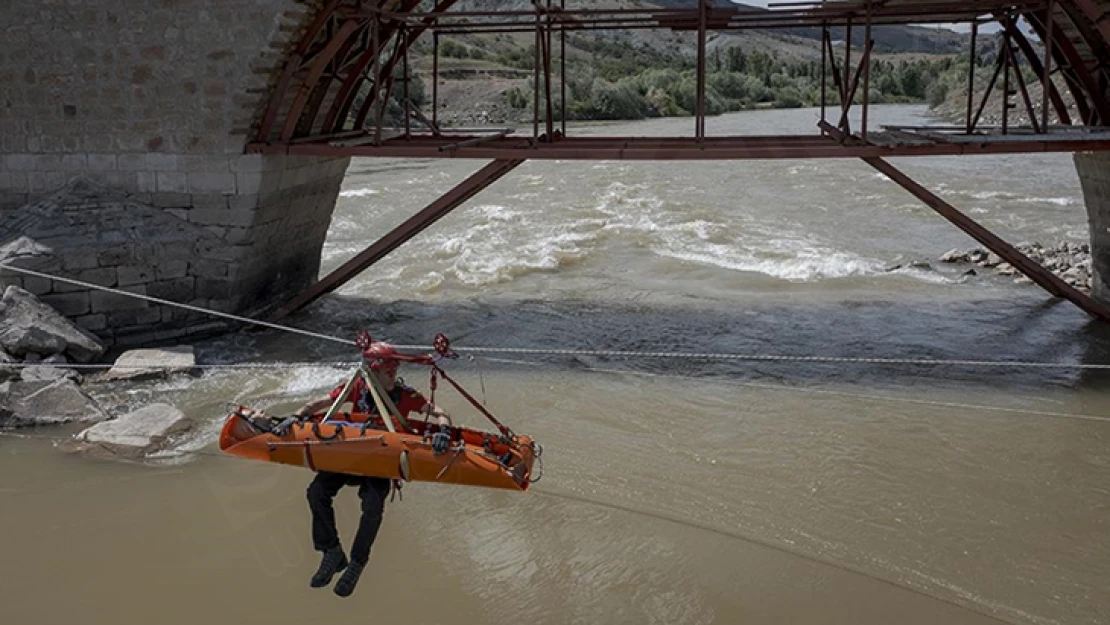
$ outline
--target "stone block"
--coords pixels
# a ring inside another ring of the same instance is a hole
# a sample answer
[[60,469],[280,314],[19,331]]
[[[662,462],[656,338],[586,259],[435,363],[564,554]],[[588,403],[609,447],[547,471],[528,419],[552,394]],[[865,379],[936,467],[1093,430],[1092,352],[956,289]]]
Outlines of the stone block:
[[252,154],[254,155],[241,155],[230,160],[231,171],[237,173],[245,173],[262,172],[267,166],[268,160],[277,157],[281,155],[267,156]]
[[101,267],[114,267],[119,265],[126,264],[131,260],[132,256],[131,251],[125,247],[115,247],[98,253],[97,257],[98,263]]
[[80,327],[91,332],[103,329],[107,326],[107,319],[105,314],[89,314],[72,318],[73,322]]
[[296,170],[291,171],[287,170],[281,174],[277,183],[280,191],[289,191],[298,185],[296,177]]
[[230,299],[232,291],[231,287],[232,283],[228,280],[205,278],[197,278],[195,290],[196,297],[201,298],[224,299]]
[[126,153],[117,155],[117,168],[122,171],[143,171],[147,170],[145,154]]
[[238,300],[227,298],[225,299],[212,299],[206,300],[204,307],[209,310],[231,313],[236,310],[238,304]]
[[187,210],[191,208],[192,197],[189,193],[169,192],[157,192],[151,194],[150,204],[162,208],[170,208]]
[[174,171],[161,171],[156,173],[156,179],[157,191],[162,192],[172,192],[182,194],[188,194],[188,181],[187,174]]
[[91,269],[98,267],[98,252],[93,249],[81,249],[77,250],[67,251],[61,259],[63,269],[69,272],[80,270]]
[[236,193],[236,182],[235,175],[230,173],[220,173],[203,172],[188,174],[188,181],[190,193],[219,193],[227,195],[231,195]]
[[145,156],[146,169],[153,172],[166,172],[175,171],[178,169],[177,154],[153,153],[147,153]]
[[106,381],[115,380],[165,377],[169,374],[187,372],[195,368],[195,355],[191,345],[180,345],[163,348],[131,350],[124,353],[116,360],[112,368],[99,378]]
[[241,247],[227,245],[221,241],[199,241],[194,248],[194,252],[197,258],[211,260],[218,260],[228,262],[233,262],[241,258],[243,251]]
[[28,172],[22,171],[14,171],[8,171],[10,179],[10,191],[14,193],[26,195],[30,190]]
[[270,175],[259,172],[257,173],[235,173],[237,191],[239,195],[258,195],[262,190],[263,179]]
[[66,171],[83,171],[88,169],[88,161],[86,155],[82,154],[66,154],[61,157],[61,168]]
[[147,326],[161,322],[162,311],[162,307],[156,306],[152,306],[148,308],[125,310],[117,310],[106,312],[107,322],[110,327],[121,329],[137,326]]
[[191,194],[191,207],[198,209],[223,209],[227,208],[229,198],[235,197],[214,193],[204,193],[200,194]]
[[184,260],[168,260],[159,262],[155,265],[156,277],[160,281],[184,278],[188,272],[189,263]]
[[29,199],[27,193],[14,193],[0,192],[0,208],[12,209],[21,207],[28,203]]
[[[148,303],[144,300],[121,294],[97,291],[93,291],[90,295],[91,307],[93,313],[143,309],[148,307]],[[129,292],[146,295],[145,286],[132,286],[124,290]]]
[[140,193],[152,193],[157,191],[157,180],[155,172],[145,171],[140,171],[135,173],[135,186],[133,191]]
[[189,424],[185,415],[175,407],[165,404],[150,404],[116,419],[100,423],[79,433],[74,437],[78,444],[94,444],[98,450],[105,448],[114,453],[137,455],[149,451],[162,443],[172,435],[186,430]]
[[224,241],[230,245],[239,245],[251,241],[254,237],[252,228],[243,228],[233,227],[231,228],[226,228],[223,237]]
[[88,154],[88,169],[91,171],[109,171],[116,170],[117,166],[117,157],[113,154]]
[[219,278],[226,277],[228,273],[228,264],[222,261],[214,260],[197,259],[189,262],[189,274],[198,278]]
[[89,291],[68,293],[44,295],[40,297],[40,301],[68,317],[83,315],[89,312],[91,307]]
[[51,171],[57,171],[62,169],[62,156],[57,154],[39,154],[34,157],[34,170],[40,173]]
[[27,275],[22,278],[23,284],[23,289],[37,296],[42,296],[51,293],[53,289],[53,281],[45,278]]
[[253,224],[256,216],[254,210],[233,210],[225,209],[194,209],[190,211],[189,221],[204,226],[222,226],[247,227]]
[[195,286],[195,279],[191,276],[170,280],[165,280],[149,283],[146,287],[148,295],[157,298],[178,303],[184,303],[194,298]]
[[125,265],[116,267],[118,279],[117,284],[122,287],[153,282],[156,276],[155,267],[147,265]]

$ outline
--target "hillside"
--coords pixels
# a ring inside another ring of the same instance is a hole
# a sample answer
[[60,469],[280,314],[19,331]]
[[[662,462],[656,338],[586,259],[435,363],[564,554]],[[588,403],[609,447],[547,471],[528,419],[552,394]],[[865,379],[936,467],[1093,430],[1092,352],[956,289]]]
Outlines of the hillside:
[[[639,30],[574,32],[567,35],[568,116],[573,119],[636,119],[645,117],[690,115],[694,109],[696,40],[690,32]],[[818,103],[821,43],[818,29],[782,29],[710,34],[708,109],[711,114],[751,108],[812,106]],[[446,125],[518,124],[531,121],[533,37],[530,33],[443,36],[440,46],[439,120]],[[872,102],[924,102],[933,78],[950,69],[953,55],[965,39],[950,31],[910,27],[885,27],[872,30],[877,42],[872,81]],[[459,10],[529,10],[532,4],[526,0],[464,0],[456,5]],[[431,73],[431,42],[423,40],[414,47],[412,61],[416,77],[425,80]],[[693,0],[612,0],[603,6],[619,8],[697,5]],[[567,5],[599,8],[600,4],[570,1]],[[423,98],[430,99],[430,85],[423,85]],[[854,41],[857,45],[864,38],[862,29]]]
[[[936,54],[949,54],[958,53],[967,46],[967,37],[951,30],[914,26],[877,26],[872,28],[872,37],[875,41],[875,52],[884,53],[917,52]],[[822,38],[821,29],[814,27],[772,29],[765,32],[819,42]],[[664,7],[681,8],[697,8],[697,0],[655,0],[652,4]],[[855,26],[852,30],[852,40],[858,42],[862,42],[866,32],[864,26]],[[734,4],[739,9],[754,12],[765,12],[769,10],[758,6],[742,4]],[[844,28],[830,29],[835,39],[844,39]],[[737,33],[728,35],[732,37],[745,38],[749,33]],[[717,2],[721,6],[733,3]]]

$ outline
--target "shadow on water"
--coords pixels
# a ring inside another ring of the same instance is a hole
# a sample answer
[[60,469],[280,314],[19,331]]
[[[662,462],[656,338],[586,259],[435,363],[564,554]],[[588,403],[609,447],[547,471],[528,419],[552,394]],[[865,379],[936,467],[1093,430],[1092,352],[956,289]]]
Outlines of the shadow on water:
[[[375,336],[399,344],[428,345],[436,332],[445,332],[464,356],[466,346],[571,350],[608,350],[880,359],[1011,361],[1098,364],[1110,363],[1110,327],[1094,321],[1070,304],[1040,297],[962,301],[922,299],[898,301],[835,301],[815,303],[745,303],[743,307],[712,309],[589,301],[456,301],[450,302],[382,301],[333,295],[285,321],[291,326],[349,339],[364,327]],[[596,368],[642,373],[782,382],[788,384],[857,384],[871,387],[946,386],[1033,389],[1038,387],[1103,388],[1110,371],[1095,370],[849,362],[820,363],[684,358],[633,358],[595,355],[477,354],[484,368],[524,367],[570,370]],[[355,350],[324,341],[267,330],[219,339],[197,347],[220,359],[230,341],[244,348],[236,351],[260,360],[303,359],[350,362]]]

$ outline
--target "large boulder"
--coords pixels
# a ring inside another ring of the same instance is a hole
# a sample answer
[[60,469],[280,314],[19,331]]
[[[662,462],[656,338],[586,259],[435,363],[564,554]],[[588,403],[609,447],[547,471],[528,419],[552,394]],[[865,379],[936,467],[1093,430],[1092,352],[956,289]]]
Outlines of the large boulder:
[[27,236],[20,236],[0,246],[0,262],[7,262],[22,259],[47,256],[53,252],[51,248],[40,244]]
[[104,353],[105,348],[96,337],[71,322],[52,308],[42,303],[31,293],[13,285],[8,287],[0,300],[0,345],[10,354],[22,357],[29,353],[48,355],[63,353],[79,363],[87,363]]
[[138,349],[125,352],[116,361],[111,369],[96,379],[100,381],[132,380],[161,377],[171,373],[187,372],[192,370],[196,363],[192,345],[180,345],[157,349]]
[[19,376],[19,370],[13,365],[18,361],[8,354],[4,349],[0,348],[0,382],[4,382],[8,379]]
[[152,404],[112,420],[99,423],[77,434],[74,439],[79,448],[95,445],[117,454],[130,455],[138,455],[154,450],[170,436],[185,431],[188,427],[188,421],[185,415],[175,407],[165,404]]
[[0,426],[16,427],[59,424],[73,422],[96,422],[108,419],[109,415],[73,381],[68,379],[61,379],[52,381],[6,381],[0,388],[0,406],[5,406],[0,412]]

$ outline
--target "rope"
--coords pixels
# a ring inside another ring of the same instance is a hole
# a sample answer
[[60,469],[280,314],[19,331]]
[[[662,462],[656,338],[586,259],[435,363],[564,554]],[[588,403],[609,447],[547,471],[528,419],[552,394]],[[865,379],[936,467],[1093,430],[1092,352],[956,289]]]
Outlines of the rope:
[[[1110,364],[1013,361],[998,361],[955,359],[867,358],[820,356],[795,356],[787,355],[665,351],[602,350],[494,347],[487,346],[458,347],[459,352],[545,356],[577,356],[646,359],[670,359],[767,362],[796,362],[818,364],[858,364],[1019,368],[1042,369],[1110,370]],[[355,347],[355,341],[324,334],[221,312],[53,275],[0,263],[0,268],[83,287],[229,319],[249,325],[255,325]],[[263,368],[341,366],[334,364],[306,363],[276,363],[272,364],[210,365],[195,365],[195,368]],[[431,351],[434,347],[427,345],[396,345],[397,349]],[[62,366],[68,368],[102,367],[106,365],[58,365],[46,364],[42,366]]]
[[217,363],[184,365],[176,364],[124,365],[115,365],[110,363],[90,364],[44,363],[45,362],[27,363],[14,362],[10,363],[0,363],[0,367],[25,368],[35,367],[72,369],[80,370],[124,369],[145,370],[178,369],[182,371],[194,369],[210,370],[231,369],[270,369],[281,370],[297,368],[348,368],[356,366],[358,362],[285,362],[263,363],[233,363],[221,364]]
[[[1110,364],[1095,364],[1048,362],[965,360],[961,359],[862,358],[850,357],[801,356],[763,354],[751,354],[699,352],[658,352],[619,350],[587,350],[565,349],[476,347],[459,347],[456,351],[467,352],[502,354],[611,357],[624,358],[744,361],[782,362],[800,362],[830,364],[855,363],[860,364],[936,365],[957,366],[990,367],[1090,369],[1110,370]],[[409,345],[396,345],[400,349],[427,349],[427,346]]]
[[0,268],[73,285],[85,288],[107,292],[160,304],[224,318],[251,325],[256,325],[278,330],[348,345],[354,346],[354,341],[323,334],[226,313],[211,310],[154,297],[130,292],[72,279],[60,277],[36,271],[18,267],[5,263],[0,263]]
[[[1041,411],[1019,408],[1011,408],[996,406],[906,398],[821,389],[781,386],[770,384],[746,382],[730,382],[731,385],[768,390],[826,395],[873,401],[882,401],[950,408],[956,408],[1010,413],[1040,417],[1073,419],[1106,422],[1110,422],[1110,417],[1084,414]],[[688,376],[628,371],[614,369],[586,368],[589,372],[616,374],[646,377],[690,378]]]

